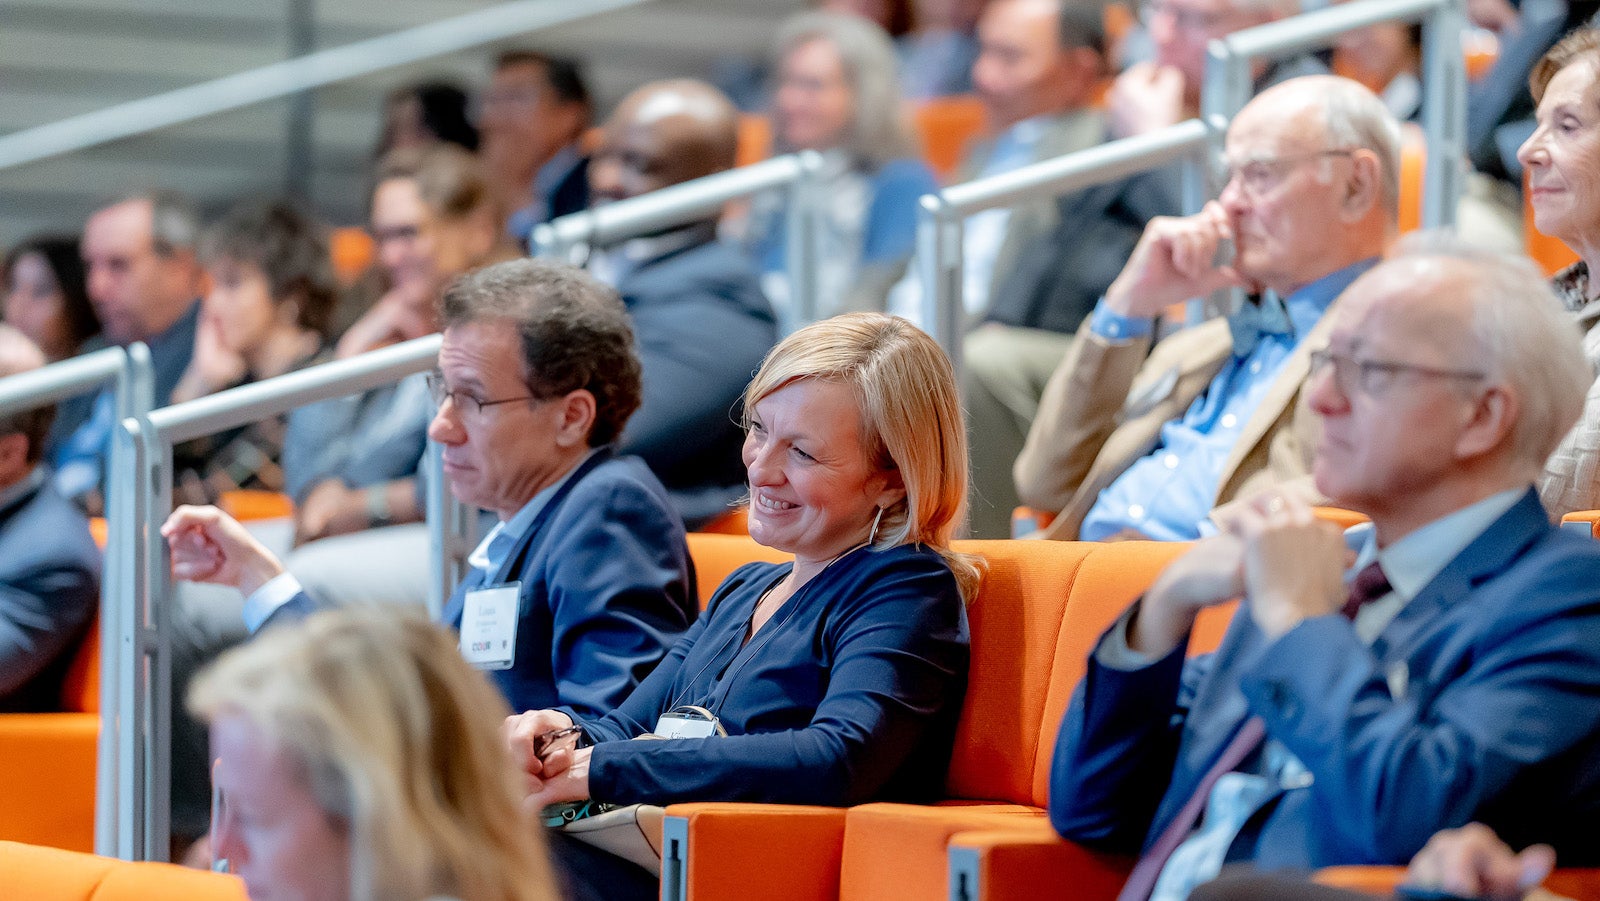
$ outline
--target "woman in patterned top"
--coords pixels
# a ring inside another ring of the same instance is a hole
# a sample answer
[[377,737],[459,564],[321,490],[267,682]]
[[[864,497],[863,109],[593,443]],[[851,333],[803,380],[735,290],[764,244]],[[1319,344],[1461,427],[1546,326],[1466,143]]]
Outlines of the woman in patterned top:
[[[281,201],[249,201],[232,209],[205,234],[200,253],[211,284],[203,303],[192,361],[173,393],[174,404],[292,371],[328,358],[327,329],[335,291],[325,227],[295,205]],[[223,492],[241,488],[283,491],[284,481],[279,463],[286,428],[284,417],[273,417],[245,427],[187,443],[175,449],[175,500],[180,503],[215,503]]]

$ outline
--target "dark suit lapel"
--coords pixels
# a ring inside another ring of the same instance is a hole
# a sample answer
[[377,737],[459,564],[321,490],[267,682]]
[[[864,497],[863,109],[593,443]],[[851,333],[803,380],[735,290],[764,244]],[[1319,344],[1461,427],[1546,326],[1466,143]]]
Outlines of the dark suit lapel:
[[1530,488],[1523,497],[1476,538],[1407,604],[1380,636],[1373,649],[1380,657],[1403,656],[1440,617],[1444,610],[1466,596],[1480,584],[1501,574],[1526,552],[1531,545],[1552,528],[1535,491]]

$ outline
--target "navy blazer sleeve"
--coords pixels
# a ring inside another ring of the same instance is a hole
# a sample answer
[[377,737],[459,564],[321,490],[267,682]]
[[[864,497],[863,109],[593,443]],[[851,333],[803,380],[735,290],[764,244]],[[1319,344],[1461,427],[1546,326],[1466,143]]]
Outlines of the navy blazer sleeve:
[[[941,764],[917,775],[931,794],[942,781],[956,716],[964,693],[968,659],[966,614],[952,574],[940,558],[923,552],[829,597],[829,616],[805,651],[827,673],[826,690],[802,728],[700,739],[601,742],[594,749],[589,768],[592,796],[617,803],[725,800],[843,805],[876,798],[929,743],[942,743]],[[723,604],[717,615],[742,617],[748,606]],[[638,721],[646,711],[628,704],[622,713]]]
[[[1594,794],[1595,737],[1600,734],[1600,585],[1594,584],[1595,563],[1587,539],[1508,575],[1499,604],[1474,611],[1446,610],[1444,618],[1486,618],[1474,628],[1456,630],[1452,671],[1413,662],[1400,688],[1372,649],[1361,643],[1349,623],[1334,615],[1307,620],[1264,649],[1257,660],[1242,671],[1239,682],[1252,710],[1266,719],[1268,734],[1288,747],[1313,773],[1312,800],[1339,810],[1318,826],[1329,835],[1321,841],[1373,862],[1405,861],[1421,849],[1433,832],[1482,818],[1514,840],[1534,821],[1554,822],[1564,794],[1571,811],[1583,817],[1581,796]],[[1538,791],[1514,792],[1523,778],[1547,775],[1553,784]]]
[[1049,796],[1049,812],[1053,826],[1065,837],[1091,846],[1122,853],[1138,853],[1172,777],[1182,727],[1204,659],[1185,665],[1186,640],[1163,658],[1137,670],[1118,670],[1102,665],[1092,651],[1084,677],[1073,694],[1053,756]]
[[32,690],[23,691],[77,641],[97,608],[99,585],[99,556],[82,516],[48,486],[41,486],[32,498],[7,516],[0,528],[0,708],[30,709],[55,702],[53,697],[32,697]]
[[[618,706],[661,661],[695,617],[698,607],[681,530],[664,499],[655,497],[636,481],[614,480],[602,484],[591,475],[562,506],[560,513],[547,527],[551,537],[540,554],[551,617],[550,666],[558,701],[584,718],[600,716]],[[514,708],[533,708],[512,698]]]

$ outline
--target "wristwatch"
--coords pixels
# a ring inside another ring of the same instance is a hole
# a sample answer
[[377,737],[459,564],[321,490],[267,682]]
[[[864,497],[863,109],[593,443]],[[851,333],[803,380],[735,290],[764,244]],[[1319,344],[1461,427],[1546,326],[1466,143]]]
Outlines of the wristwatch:
[[387,486],[383,484],[378,484],[365,489],[365,504],[369,525],[374,528],[387,526],[393,523],[392,513],[387,495]]

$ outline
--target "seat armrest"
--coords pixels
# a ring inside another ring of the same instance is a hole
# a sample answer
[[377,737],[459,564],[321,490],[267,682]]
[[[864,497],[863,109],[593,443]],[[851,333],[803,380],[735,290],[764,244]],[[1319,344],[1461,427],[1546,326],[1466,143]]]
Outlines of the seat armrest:
[[0,714],[0,840],[92,852],[94,839],[96,756],[100,716],[90,713]]
[[846,811],[840,808],[792,805],[732,803],[693,803],[668,806],[663,829],[662,898],[671,901],[716,901],[757,896],[774,901],[836,901],[839,890],[839,875]]
[[970,831],[956,834],[951,840],[948,853],[949,898],[953,901],[1020,901],[1039,897],[1043,887],[1071,888],[1070,897],[1084,901],[1112,900],[1116,898],[1135,862],[1132,857],[1095,852],[1059,837],[1046,821],[1039,821],[1024,829]]

